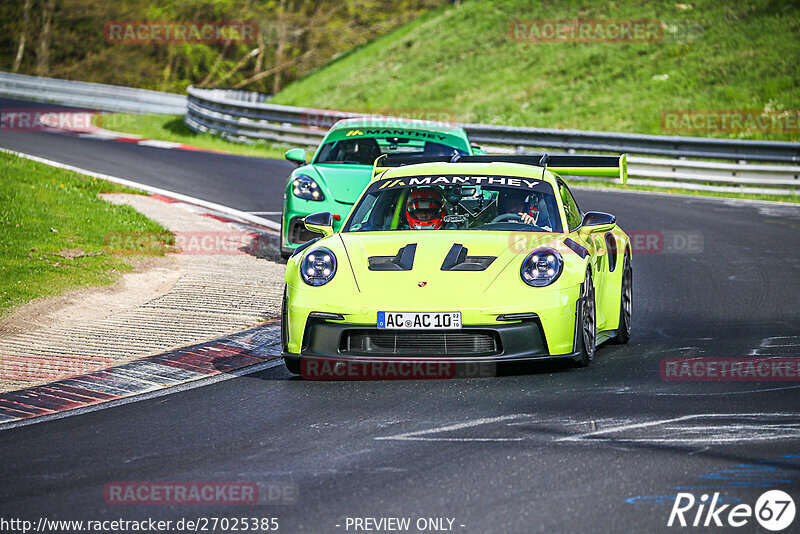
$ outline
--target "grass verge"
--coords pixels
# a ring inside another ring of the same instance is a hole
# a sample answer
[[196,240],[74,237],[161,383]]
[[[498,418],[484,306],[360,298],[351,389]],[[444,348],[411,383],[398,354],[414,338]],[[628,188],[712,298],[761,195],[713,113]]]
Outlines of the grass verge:
[[[763,0],[722,1],[696,0],[691,2],[623,0],[612,2],[501,0],[463,2],[435,11],[337,59],[280,91],[272,101],[277,104],[302,105],[341,110],[405,113],[412,116],[452,117],[454,121],[586,130],[784,140],[798,140],[796,121],[782,132],[746,127],[739,131],[724,131],[720,125],[704,131],[677,129],[662,114],[674,110],[771,110],[795,117],[800,103],[800,48],[791,36],[800,32],[800,3]],[[600,21],[657,21],[661,32],[656,37],[630,42],[606,42],[601,38],[584,40],[566,39],[533,43],[532,28],[547,28],[547,21],[577,19],[603,29]]]
[[149,255],[162,255],[173,238],[167,230],[128,206],[114,205],[99,198],[97,194],[111,192],[137,193],[137,191],[73,172],[55,168],[6,153],[0,153],[0,316],[6,315],[15,307],[39,297],[50,296],[83,286],[107,285],[115,281],[119,274],[134,269],[126,257],[112,253],[108,248],[109,236],[147,235],[150,243],[159,243],[137,253]]
[[233,142],[212,134],[198,133],[190,129],[183,121],[183,115],[143,115],[118,113],[120,114],[105,114],[95,118],[96,125],[108,130],[141,136],[145,138],[174,142],[190,145],[200,148],[225,152],[240,155],[267,158],[282,159],[286,150],[294,147],[287,145],[262,141],[256,141],[248,144]]

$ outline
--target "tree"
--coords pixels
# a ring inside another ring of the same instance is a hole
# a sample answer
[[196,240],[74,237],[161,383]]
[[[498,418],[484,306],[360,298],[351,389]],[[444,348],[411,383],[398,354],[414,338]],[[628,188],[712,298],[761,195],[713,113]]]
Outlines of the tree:
[[[0,0],[0,70],[176,92],[182,92],[191,84],[213,87],[239,87],[260,92],[277,92],[294,80],[319,67],[338,55],[396,28],[428,9],[447,4],[444,0],[113,0]],[[256,42],[139,44],[123,44],[108,41],[102,29],[109,21],[256,21],[259,29]]]
[[24,54],[30,22],[30,13],[32,5],[32,0],[25,0],[23,10],[23,20],[22,22],[19,43],[12,70],[12,72],[18,72]]
[[40,76],[46,76],[49,74],[50,42],[51,28],[53,13],[55,9],[55,0],[45,0],[42,12],[42,21],[37,54],[36,74]]

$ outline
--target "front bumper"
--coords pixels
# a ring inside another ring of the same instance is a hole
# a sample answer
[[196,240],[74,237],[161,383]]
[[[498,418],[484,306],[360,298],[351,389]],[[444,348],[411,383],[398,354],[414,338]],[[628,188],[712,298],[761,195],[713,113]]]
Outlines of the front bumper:
[[[349,329],[377,329],[377,315],[379,311],[461,311],[463,331],[480,330],[492,332],[500,342],[501,350],[497,353],[461,356],[485,359],[555,357],[572,354],[575,349],[575,332],[577,304],[580,294],[580,285],[557,288],[529,288],[497,290],[489,294],[455,295],[448,291],[426,294],[424,301],[416,291],[418,287],[408,290],[399,284],[389,284],[380,296],[359,296],[356,286],[346,277],[339,277],[327,285],[318,288],[296,287],[293,279],[287,280],[286,323],[286,345],[284,352],[297,355],[310,354],[341,357],[365,356],[342,350],[342,335]],[[497,320],[503,316],[518,316],[524,314],[534,319],[507,321]],[[322,320],[316,316],[322,312],[339,316],[337,320]],[[366,356],[377,357],[384,355],[371,353]],[[404,356],[401,352],[390,357]],[[425,303],[435,301],[435,306]],[[536,325],[535,330],[528,320]]]
[[[541,322],[537,316],[520,321],[487,325],[464,326],[461,330],[413,331],[379,330],[373,325],[362,325],[330,321],[317,318],[309,318],[306,324],[299,353],[291,353],[284,348],[283,357],[299,364],[302,360],[348,362],[436,363],[444,361],[459,364],[469,364],[548,360],[577,360],[581,356],[576,353],[550,355]],[[448,347],[448,336],[451,341]]]

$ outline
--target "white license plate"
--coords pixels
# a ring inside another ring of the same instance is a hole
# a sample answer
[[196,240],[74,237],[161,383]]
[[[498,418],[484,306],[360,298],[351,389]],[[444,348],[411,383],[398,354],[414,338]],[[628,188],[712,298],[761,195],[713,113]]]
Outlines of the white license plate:
[[377,325],[379,329],[433,330],[440,329],[461,329],[461,312],[393,312],[379,311]]

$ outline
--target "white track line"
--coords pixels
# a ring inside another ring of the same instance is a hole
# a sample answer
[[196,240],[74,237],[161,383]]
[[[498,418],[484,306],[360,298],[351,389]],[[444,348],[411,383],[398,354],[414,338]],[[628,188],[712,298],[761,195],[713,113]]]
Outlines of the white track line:
[[[706,414],[694,414],[671,418],[614,426],[594,431],[561,438],[555,440],[561,442],[597,441],[656,442],[668,442],[681,443],[705,441],[717,441],[721,442],[732,438],[711,438],[707,439],[697,438],[686,439],[678,438],[625,438],[603,437],[605,435],[674,423],[689,421],[698,421],[711,419],[756,418],[784,418],[788,417],[797,418],[799,414],[785,413],[710,413]],[[759,437],[754,437],[750,439],[744,438],[733,439],[732,441],[745,441],[763,439]],[[737,425],[733,424],[725,427],[732,427]]]
[[136,144],[142,146],[146,146],[158,148],[171,149],[180,147],[184,144],[175,142],[156,140],[147,139],[136,142]]
[[454,424],[437,427],[430,429],[415,431],[393,435],[373,438],[376,440],[395,440],[418,441],[520,441],[525,438],[441,438],[421,437],[427,434],[432,434],[470,428],[486,424],[501,422],[533,417],[533,414],[513,414],[509,415],[487,418],[480,418],[475,420]]
[[150,193],[164,196],[206,208],[245,221],[254,223],[280,232],[280,224],[270,220],[239,210],[179,193],[147,185],[105,174],[99,173],[40,157],[3,148],[0,151],[54,167],[72,171],[129,187]]

